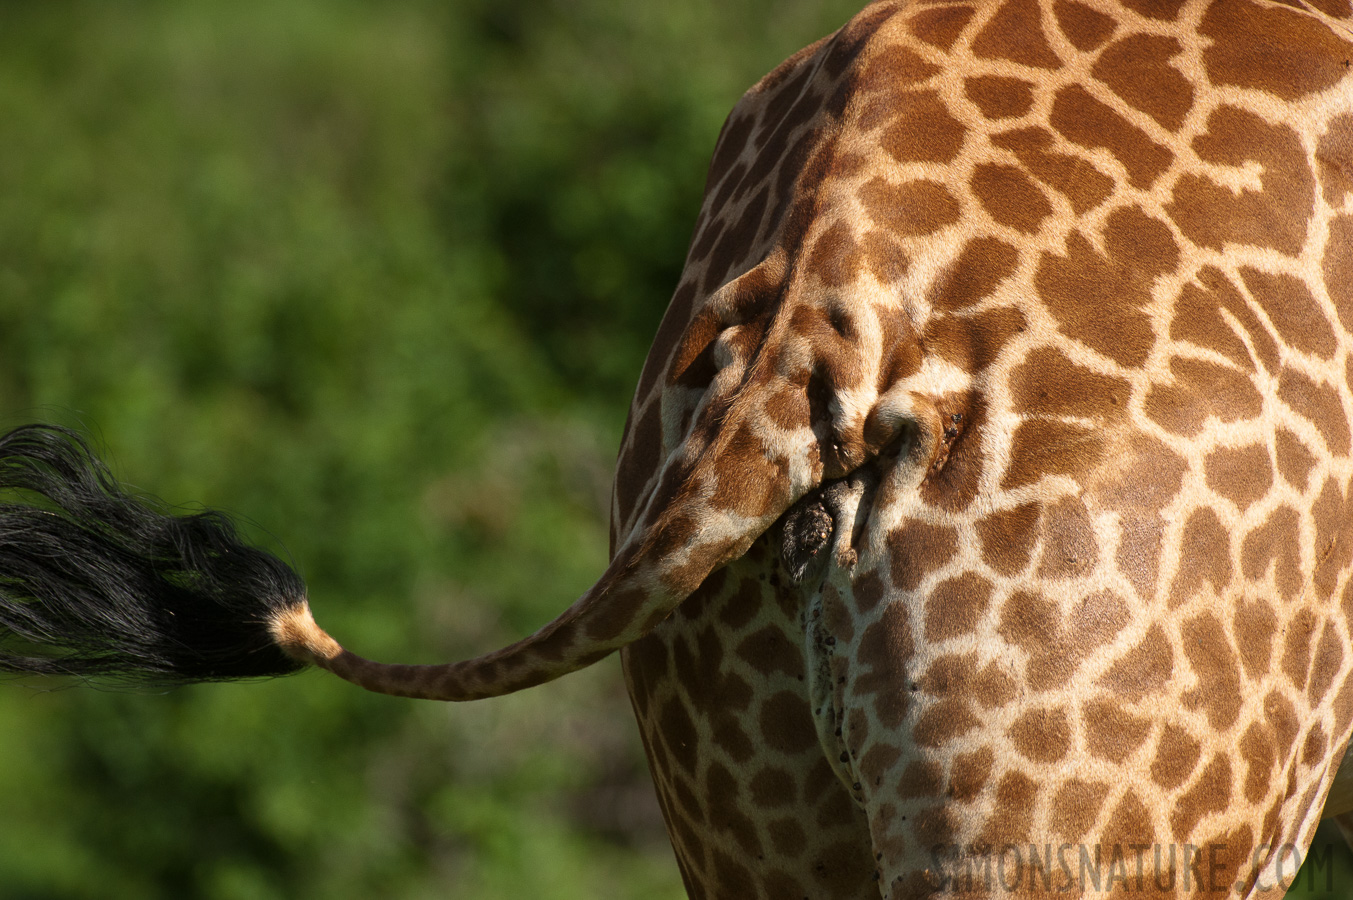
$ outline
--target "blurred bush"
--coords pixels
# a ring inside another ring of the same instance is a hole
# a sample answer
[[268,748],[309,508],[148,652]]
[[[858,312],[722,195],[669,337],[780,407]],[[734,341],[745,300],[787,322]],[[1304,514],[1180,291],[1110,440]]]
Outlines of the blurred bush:
[[[0,26],[0,424],[53,420],[90,428],[123,478],[176,504],[208,503],[247,517],[253,536],[296,560],[324,624],[357,652],[394,661],[441,661],[501,646],[550,619],[604,568],[610,469],[633,383],[680,267],[717,128],[739,93],[786,55],[841,24],[852,5],[818,0],[650,3],[579,0],[100,2],[7,2]],[[615,659],[523,696],[452,707],[371,696],[317,673],[264,685],[195,687],[163,695],[10,685],[0,692],[0,892],[6,898],[537,898],[678,897],[681,891],[630,718]]]

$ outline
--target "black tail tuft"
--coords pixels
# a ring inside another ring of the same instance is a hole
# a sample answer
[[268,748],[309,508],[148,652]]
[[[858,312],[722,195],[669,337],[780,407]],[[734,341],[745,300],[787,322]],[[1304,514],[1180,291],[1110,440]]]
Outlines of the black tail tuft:
[[243,544],[228,518],[214,511],[178,516],[156,509],[153,501],[126,494],[77,432],[33,424],[0,436],[0,489],[21,502],[0,503],[0,671],[121,678],[158,683],[222,680],[287,674],[303,667],[275,646],[268,626],[275,614],[304,601],[304,583],[287,565],[270,554]]

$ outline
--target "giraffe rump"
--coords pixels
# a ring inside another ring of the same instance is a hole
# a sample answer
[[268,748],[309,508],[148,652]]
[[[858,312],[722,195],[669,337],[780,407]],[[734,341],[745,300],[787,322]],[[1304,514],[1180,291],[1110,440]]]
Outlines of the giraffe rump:
[[184,515],[169,514],[154,498],[134,496],[119,486],[79,434],[56,426],[29,425],[0,436],[0,491],[7,502],[0,503],[0,672],[67,675],[158,684],[226,680],[287,674],[304,667],[273,642],[268,625],[277,615],[304,602],[304,585],[298,575],[277,557],[243,543],[227,516],[210,510]]

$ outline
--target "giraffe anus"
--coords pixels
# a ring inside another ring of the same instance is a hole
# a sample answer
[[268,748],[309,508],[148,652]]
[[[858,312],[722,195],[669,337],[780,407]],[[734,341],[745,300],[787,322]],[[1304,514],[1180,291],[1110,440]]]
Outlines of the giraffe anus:
[[619,651],[681,873],[692,898],[843,898],[1105,892],[1279,896],[1320,816],[1353,809],[1342,787],[1325,803],[1353,725],[1353,68],[1353,8],[1342,0],[883,0],[780,66],[744,95],[722,129],[686,265],[635,392],[614,484],[611,563],[590,591],[533,636],[484,657],[445,666],[378,665],[346,651],[315,624],[299,580],[277,560],[242,545],[219,516],[168,517],[125,495],[75,435],[33,425],[0,440],[2,483],[47,499],[0,513],[0,583],[7,669],[191,680],[284,672],[312,663],[379,693],[447,700],[483,698],[539,684]]

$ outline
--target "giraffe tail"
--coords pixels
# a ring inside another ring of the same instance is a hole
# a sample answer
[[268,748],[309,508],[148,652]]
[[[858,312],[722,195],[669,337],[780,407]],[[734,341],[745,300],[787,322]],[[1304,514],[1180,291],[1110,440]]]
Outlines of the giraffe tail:
[[0,436],[0,491],[7,502],[0,503],[0,672],[60,675],[166,683],[223,680],[288,674],[304,666],[275,643],[266,623],[303,601],[304,587],[299,577],[278,558],[244,544],[227,518],[212,511],[174,516],[121,488],[76,432],[48,426],[26,426]]
[[242,542],[227,517],[211,511],[177,516],[121,488],[79,435],[63,428],[33,425],[0,436],[0,497],[20,502],[0,503],[0,672],[67,675],[157,683],[178,683],[284,675],[314,664],[369,690],[393,695],[446,700],[468,700],[508,693],[580,669],[644,635],[700,584],[712,568],[742,553],[779,511],[753,526],[741,519],[723,533],[739,532],[711,554],[688,560],[684,546],[692,527],[680,501],[620,552],[598,582],[554,621],[515,645],[465,662],[426,666],[377,664],[346,651],[313,621],[301,579],[282,560]]

